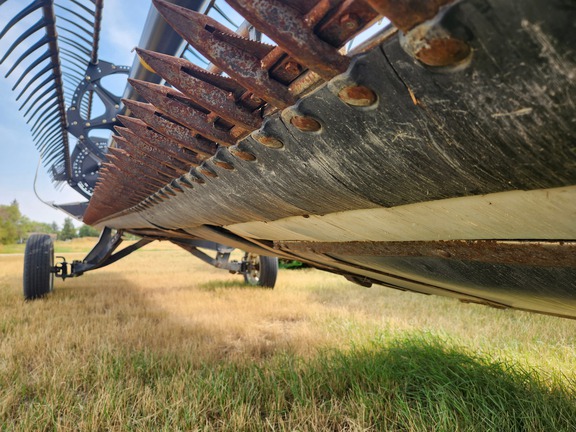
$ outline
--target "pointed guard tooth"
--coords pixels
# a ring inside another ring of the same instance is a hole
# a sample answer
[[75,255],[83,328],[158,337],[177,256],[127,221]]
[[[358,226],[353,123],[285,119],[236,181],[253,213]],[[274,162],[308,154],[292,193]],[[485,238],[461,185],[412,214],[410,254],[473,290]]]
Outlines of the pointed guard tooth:
[[196,132],[157,112],[153,105],[131,100],[123,99],[122,101],[130,110],[135,116],[162,135],[178,142],[180,146],[207,157],[212,156],[216,151],[219,145],[204,138],[196,138]]
[[165,176],[147,167],[141,162],[133,158],[130,154],[123,150],[111,148],[109,148],[108,158],[122,171],[127,173],[132,172],[136,172],[147,178],[147,182],[152,185],[158,187],[162,187],[170,180],[169,176]]
[[211,18],[204,15],[172,4],[161,0],[153,0],[154,5],[172,27],[187,41],[215,65],[243,86],[271,104],[281,109],[294,104],[295,99],[284,85],[272,79],[266,70],[262,68],[260,59],[257,54],[249,52],[238,46],[222,39],[221,34],[231,32]]
[[151,158],[152,158],[163,164],[181,175],[187,173],[191,167],[199,165],[198,161],[194,164],[175,159],[171,154],[167,152],[160,146],[155,145],[144,140],[127,128],[119,128],[115,128],[120,135],[136,150],[146,154]]
[[221,26],[221,28],[215,28],[209,30],[219,39],[223,42],[236,47],[255,56],[257,58],[261,60],[265,57],[275,48],[274,46],[257,41],[242,37],[235,33],[230,31],[228,28]]
[[149,60],[152,64],[156,61],[164,61],[168,63],[167,67],[174,65],[184,69],[186,73],[198,79],[206,82],[227,92],[232,93],[236,96],[240,96],[247,90],[238,84],[233,80],[224,76],[215,74],[192,63],[182,58],[175,57],[157,52],[136,48],[137,53],[144,59]]
[[308,24],[303,15],[287,5],[285,1],[275,0],[226,0],[229,5],[242,15],[247,20],[273,40],[293,58],[327,80],[346,71],[350,63],[350,59],[340,54],[338,49],[323,41],[316,36],[312,27]]
[[260,117],[237,105],[231,97],[229,92],[186,72],[186,70],[193,70],[194,65],[186,60],[139,49],[138,54],[165,80],[199,105],[232,123],[252,131],[261,127],[262,121]]
[[130,84],[136,89],[138,93],[152,104],[159,110],[203,136],[226,146],[235,144],[236,140],[227,132],[215,128],[213,124],[208,120],[207,115],[187,104],[187,101],[194,102],[181,93],[169,88],[169,87],[136,80],[129,79]]
[[124,151],[128,153],[132,159],[140,163],[145,167],[154,171],[161,175],[165,176],[166,180],[168,181],[186,172],[186,170],[180,170],[171,166],[167,163],[153,156],[149,151],[151,149],[149,145],[143,145],[139,138],[134,135],[131,132],[127,131],[127,136],[123,137],[116,136],[116,140],[122,142],[124,147]]
[[165,137],[148,127],[148,125],[142,121],[134,118],[118,115],[118,118],[127,129],[116,126],[115,128],[123,137],[126,132],[124,130],[128,130],[142,141],[146,143],[158,152],[170,157],[174,159],[178,166],[189,165],[197,166],[200,162],[196,154],[187,149],[179,146],[177,142],[167,137]]

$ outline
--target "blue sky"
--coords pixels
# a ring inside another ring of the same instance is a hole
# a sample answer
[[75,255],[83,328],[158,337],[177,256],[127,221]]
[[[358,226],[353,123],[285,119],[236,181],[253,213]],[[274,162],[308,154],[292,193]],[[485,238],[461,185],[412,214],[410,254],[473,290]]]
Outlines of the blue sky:
[[[10,67],[10,63],[19,57],[15,52],[0,67],[0,168],[0,204],[9,204],[14,198],[19,202],[22,213],[34,220],[50,223],[55,220],[61,226],[66,215],[42,203],[34,194],[33,186],[39,155],[34,145],[31,134],[22,114],[18,109],[22,100],[15,102],[17,93],[10,90],[19,76],[16,71],[6,80],[4,76]],[[131,65],[134,57],[131,51],[138,43],[150,5],[150,0],[105,0],[104,4],[102,29],[99,54],[101,59],[121,65]],[[84,198],[66,185],[61,191],[55,189],[44,168],[40,166],[37,184],[38,193],[43,200],[60,203],[80,201]],[[14,10],[32,1],[8,0],[0,9],[0,30],[12,16]],[[3,55],[6,49],[19,34],[18,29],[13,28],[0,43],[0,54]]]

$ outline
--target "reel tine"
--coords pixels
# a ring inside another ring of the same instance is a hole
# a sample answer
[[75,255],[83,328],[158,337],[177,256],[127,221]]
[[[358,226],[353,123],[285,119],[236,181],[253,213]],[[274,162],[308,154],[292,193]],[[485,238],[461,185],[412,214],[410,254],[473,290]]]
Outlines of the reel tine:
[[[12,88],[12,90],[14,90],[30,72],[33,69],[45,60],[50,58],[50,50],[47,50],[47,51],[31,63],[28,66],[20,76]],[[8,77],[8,75],[5,76]]]
[[35,94],[40,90],[47,84],[53,80],[54,76],[55,75],[51,74],[30,93],[22,105],[20,106],[19,110],[22,110]]
[[[8,71],[5,76],[7,78],[17,68],[20,63],[36,50],[45,45],[49,42],[50,38],[46,35],[24,52],[14,63]],[[38,58],[32,63],[28,66],[14,86],[13,89],[18,85],[23,77],[41,62],[46,59],[50,57],[50,51],[48,50]]]
[[0,60],[1,65],[17,47],[25,40],[30,36],[44,27],[47,23],[46,18],[42,17],[32,26],[21,35],[13,42],[4,55]]
[[16,98],[17,102],[21,97],[33,83],[47,72],[53,69],[52,64],[48,64],[40,71],[29,81],[27,83],[19,94]]
[[0,39],[2,39],[5,35],[13,26],[38,9],[44,6],[49,0],[35,0],[23,9],[15,16],[5,26],[0,32]]

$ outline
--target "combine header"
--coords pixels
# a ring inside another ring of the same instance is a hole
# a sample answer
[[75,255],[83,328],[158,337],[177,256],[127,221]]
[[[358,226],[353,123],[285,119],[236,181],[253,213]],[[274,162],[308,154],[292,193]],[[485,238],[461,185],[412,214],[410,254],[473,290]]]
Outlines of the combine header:
[[[33,135],[56,181],[66,181],[89,200],[73,209],[84,222],[103,229],[100,241],[83,261],[26,265],[25,296],[31,298],[48,293],[54,273],[66,278],[107,265],[153,240],[169,240],[216,267],[243,274],[248,283],[274,286],[278,257],[299,260],[366,286],[378,284],[402,290],[453,297],[463,301],[576,318],[576,156],[575,147],[576,53],[574,42],[576,8],[565,2],[486,0],[322,0],[154,1],[133,68],[121,67],[97,59],[102,2],[69,1],[75,8],[55,4],[63,10],[62,25],[75,23],[65,15],[87,16],[88,35],[75,33],[76,39],[55,36],[54,2],[37,0],[16,15],[0,34],[2,38],[22,17],[42,11],[37,30],[44,27],[47,65],[22,90],[32,101]],[[130,74],[123,99],[102,87],[100,79],[115,73]],[[68,75],[77,87],[67,104],[61,76],[65,57],[86,64]],[[29,263],[51,255],[49,242],[26,255]],[[125,231],[143,239],[114,255]],[[91,118],[92,97],[101,98],[106,114]],[[229,28],[231,8],[245,18],[245,23]],[[246,251],[242,262],[229,261],[234,247]],[[116,133],[109,139],[94,136],[94,130],[112,130]],[[70,155],[67,133],[79,139]],[[31,85],[49,70],[47,84]],[[31,34],[28,30],[13,43],[18,46]],[[35,60],[27,69],[35,69],[43,60]],[[216,251],[215,259],[199,249]]]

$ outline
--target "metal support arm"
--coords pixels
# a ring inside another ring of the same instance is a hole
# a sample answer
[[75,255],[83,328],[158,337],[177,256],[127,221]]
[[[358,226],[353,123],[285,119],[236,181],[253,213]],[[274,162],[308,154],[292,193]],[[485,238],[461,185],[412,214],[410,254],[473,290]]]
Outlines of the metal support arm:
[[122,242],[122,237],[123,231],[119,230],[114,235],[112,229],[107,227],[103,230],[97,243],[94,247],[82,261],[77,260],[70,263],[70,272],[68,272],[68,264],[65,260],[60,264],[56,266],[57,271],[56,274],[64,279],[70,277],[76,277],[81,276],[84,272],[93,270],[107,266],[121,259],[149,243],[153,241],[152,239],[143,238],[134,244],[127,247],[119,252],[114,254],[114,252]]
[[[196,240],[172,239],[171,242],[179,246],[189,252],[196,257],[209,264],[217,268],[227,270],[233,273],[242,273],[245,269],[242,262],[234,261],[230,261],[230,255],[235,249],[218,243],[202,240]],[[215,259],[197,248],[201,248],[213,250],[217,252]]]

